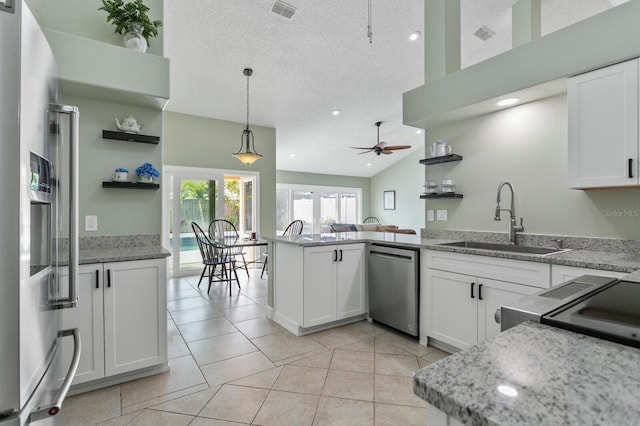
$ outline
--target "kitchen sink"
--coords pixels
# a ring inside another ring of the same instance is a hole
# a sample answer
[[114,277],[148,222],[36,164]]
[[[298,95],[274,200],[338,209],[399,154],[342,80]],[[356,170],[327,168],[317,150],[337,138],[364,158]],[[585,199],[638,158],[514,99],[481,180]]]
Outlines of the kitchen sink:
[[484,242],[464,241],[460,241],[456,242],[437,244],[443,246],[464,248],[484,250],[503,251],[507,252],[531,254],[542,255],[548,255],[561,253],[570,251],[572,249],[565,249],[542,247],[537,247],[516,245]]

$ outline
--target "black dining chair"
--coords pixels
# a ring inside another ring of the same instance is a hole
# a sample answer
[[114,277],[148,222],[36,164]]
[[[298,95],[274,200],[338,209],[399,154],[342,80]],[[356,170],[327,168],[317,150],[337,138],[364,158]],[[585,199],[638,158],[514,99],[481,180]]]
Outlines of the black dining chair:
[[[240,238],[235,225],[226,219],[216,219],[210,223],[208,230],[210,239],[221,241],[226,238]],[[228,255],[236,257],[241,257],[243,263],[240,269],[245,269],[248,279],[249,277],[249,273],[243,247],[231,247],[228,251]]]
[[363,220],[363,223],[380,223],[378,218],[376,217],[368,217]]
[[[304,224],[302,220],[294,220],[287,226],[283,232],[282,236],[293,235],[301,235],[303,230]],[[262,270],[261,275],[261,279],[267,269],[268,252],[264,252],[264,261]]]
[[[218,244],[211,240],[197,223],[192,222],[191,225],[195,235],[196,239],[202,258],[202,262],[204,266],[198,284],[199,287],[204,276],[208,272],[208,286],[207,293],[209,293],[213,282],[228,282],[229,290],[231,289],[231,273],[233,272],[239,289],[240,287],[239,279],[236,272],[235,257],[229,255],[226,249]],[[219,279],[214,279],[216,276],[216,266],[221,265],[221,270],[218,276]]]

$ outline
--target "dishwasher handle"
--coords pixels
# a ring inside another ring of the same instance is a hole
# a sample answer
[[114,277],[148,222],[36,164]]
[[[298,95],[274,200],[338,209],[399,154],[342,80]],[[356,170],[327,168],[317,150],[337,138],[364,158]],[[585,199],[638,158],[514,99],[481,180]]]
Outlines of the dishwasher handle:
[[394,260],[401,260],[409,262],[413,262],[413,257],[411,256],[397,254],[391,253],[385,253],[377,251],[371,250],[370,252],[370,256],[384,258]]

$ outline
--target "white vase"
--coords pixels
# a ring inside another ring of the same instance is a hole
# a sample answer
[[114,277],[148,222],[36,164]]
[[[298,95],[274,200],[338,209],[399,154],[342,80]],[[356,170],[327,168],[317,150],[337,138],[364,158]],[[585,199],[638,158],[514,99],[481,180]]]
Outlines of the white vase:
[[139,182],[144,183],[152,183],[153,181],[153,177],[151,176],[138,176]]
[[124,46],[130,49],[141,52],[146,52],[148,45],[146,40],[142,34],[143,30],[142,25],[138,24],[130,24],[127,26],[128,32],[124,34],[123,38],[123,42]]

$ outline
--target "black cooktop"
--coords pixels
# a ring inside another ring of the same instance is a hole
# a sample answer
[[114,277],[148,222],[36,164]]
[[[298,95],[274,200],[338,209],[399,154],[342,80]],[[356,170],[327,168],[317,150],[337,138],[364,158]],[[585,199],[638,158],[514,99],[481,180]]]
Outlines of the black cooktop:
[[597,290],[582,297],[573,302],[543,316],[540,322],[547,324],[604,339],[640,348],[640,283],[627,281],[615,281],[608,285],[601,287]]

